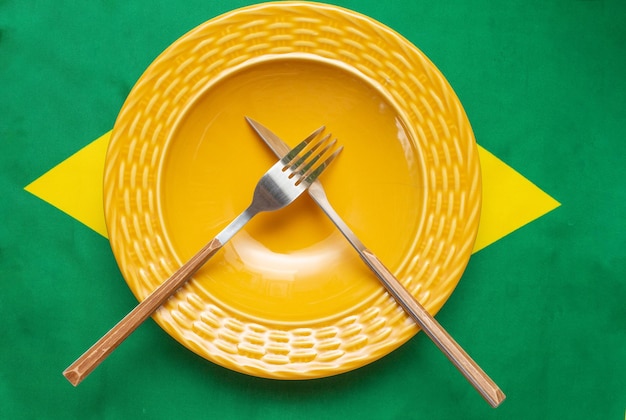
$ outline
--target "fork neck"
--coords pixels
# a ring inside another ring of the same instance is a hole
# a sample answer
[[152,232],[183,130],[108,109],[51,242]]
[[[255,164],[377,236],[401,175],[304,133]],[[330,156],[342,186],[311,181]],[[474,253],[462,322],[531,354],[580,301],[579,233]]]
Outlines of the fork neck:
[[220,232],[216,235],[216,239],[218,239],[222,245],[227,242],[247,223],[259,212],[250,206],[240,214],[231,222]]

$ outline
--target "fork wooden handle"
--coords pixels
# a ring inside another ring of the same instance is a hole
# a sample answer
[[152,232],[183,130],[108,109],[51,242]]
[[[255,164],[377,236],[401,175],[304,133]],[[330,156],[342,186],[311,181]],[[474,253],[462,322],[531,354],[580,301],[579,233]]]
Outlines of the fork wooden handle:
[[182,286],[222,245],[219,240],[213,239],[168,279],[158,287],[91,347],[64,371],[63,374],[69,382],[76,386],[86,377],[104,360],[140,325],[160,306]]
[[372,252],[366,249],[361,252],[362,258],[379,277],[386,289],[411,317],[432,340],[491,406],[495,408],[506,398],[504,394],[497,385],[460,346],[415,298],[412,294],[408,292],[396,278]]

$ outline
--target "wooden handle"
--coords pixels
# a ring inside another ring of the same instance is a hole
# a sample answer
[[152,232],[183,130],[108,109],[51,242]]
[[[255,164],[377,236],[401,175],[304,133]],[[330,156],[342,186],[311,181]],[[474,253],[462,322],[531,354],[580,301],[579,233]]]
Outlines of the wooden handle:
[[213,239],[169,278],[152,292],[146,299],[141,302],[99,340],[64,371],[63,374],[75,387],[86,377],[142,323],[160,306],[180,288],[223,244],[218,240]]
[[492,407],[496,407],[505,399],[505,395],[495,383],[428,312],[403,286],[375,255],[368,250],[363,250],[362,255],[364,260],[376,273],[384,284],[385,288],[440,349]]

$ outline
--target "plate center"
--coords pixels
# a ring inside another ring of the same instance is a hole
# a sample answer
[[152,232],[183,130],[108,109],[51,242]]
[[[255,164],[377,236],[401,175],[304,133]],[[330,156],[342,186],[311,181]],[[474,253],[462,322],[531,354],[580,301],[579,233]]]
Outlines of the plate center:
[[[189,258],[250,204],[254,187],[262,175],[277,159],[246,123],[243,116],[250,116],[274,131],[292,147],[315,129],[324,124],[345,147],[344,151],[321,178],[336,211],[392,271],[411,257],[424,207],[424,178],[419,154],[394,106],[363,77],[327,62],[298,58],[261,61],[244,67],[207,88],[185,112],[169,141],[161,173],[160,209],[170,247],[181,262]],[[284,210],[258,215],[194,277],[195,285],[220,304],[248,319],[255,318],[276,323],[305,323],[335,317],[366,303],[382,292],[381,286],[319,208],[305,195]]]

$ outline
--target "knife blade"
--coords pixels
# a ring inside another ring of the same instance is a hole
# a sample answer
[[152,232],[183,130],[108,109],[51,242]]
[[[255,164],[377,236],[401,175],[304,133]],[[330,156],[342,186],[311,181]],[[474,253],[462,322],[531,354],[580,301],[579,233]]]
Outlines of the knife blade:
[[[308,193],[316,203],[335,225],[359,254],[361,258],[374,273],[391,296],[431,339],[491,406],[495,408],[505,399],[505,395],[495,383],[462,348],[402,284],[380,260],[366,247],[334,209],[328,199],[320,181],[316,181],[308,188]],[[269,129],[251,118],[245,117],[252,128],[277,156],[282,156],[289,150],[289,146]]]

